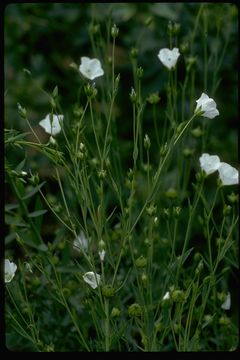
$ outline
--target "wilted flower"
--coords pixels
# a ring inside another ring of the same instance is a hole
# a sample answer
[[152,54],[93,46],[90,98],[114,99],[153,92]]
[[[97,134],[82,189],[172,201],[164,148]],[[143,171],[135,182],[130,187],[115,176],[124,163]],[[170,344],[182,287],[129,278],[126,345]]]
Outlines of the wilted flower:
[[225,310],[229,310],[231,306],[231,295],[229,291],[228,293],[225,300],[221,306],[222,309]]
[[73,244],[73,248],[77,250],[77,251],[81,251],[82,250],[87,251],[88,249],[89,242],[84,233],[83,232],[82,230],[79,235],[74,241]]
[[49,113],[44,119],[39,122],[39,124],[45,131],[47,133],[53,136],[56,135],[61,132],[61,127],[60,122],[62,122],[64,117],[63,115],[52,115],[52,123],[51,120],[51,116]]
[[96,289],[100,283],[101,279],[101,276],[99,274],[92,272],[88,272],[83,275],[83,280],[94,289]]
[[221,165],[220,158],[216,155],[210,155],[207,153],[203,153],[199,159],[200,163],[201,169],[204,170],[207,175],[208,175],[214,172],[219,169],[220,163]]
[[104,72],[101,66],[101,64],[99,60],[94,58],[95,59],[91,59],[87,57],[81,57],[81,63],[79,69],[79,70],[83,76],[84,76],[88,79],[93,80],[96,78],[101,76],[104,75]]
[[11,282],[11,281],[13,278],[17,269],[17,265],[15,263],[11,262],[7,259],[5,259],[4,269],[5,275],[5,283]]
[[166,66],[170,71],[176,65],[178,58],[180,55],[180,53],[178,48],[174,48],[171,50],[167,48],[164,48],[159,51],[158,57],[165,67]]
[[209,98],[207,94],[203,93],[202,93],[201,97],[197,100],[196,99],[197,105],[195,111],[195,113],[198,113],[198,111],[200,115],[211,119],[219,115],[219,112],[216,107],[216,102],[211,98]]
[[239,171],[230,165],[224,162],[221,162],[219,168],[218,167],[219,176],[221,180],[223,185],[234,185],[239,183]]

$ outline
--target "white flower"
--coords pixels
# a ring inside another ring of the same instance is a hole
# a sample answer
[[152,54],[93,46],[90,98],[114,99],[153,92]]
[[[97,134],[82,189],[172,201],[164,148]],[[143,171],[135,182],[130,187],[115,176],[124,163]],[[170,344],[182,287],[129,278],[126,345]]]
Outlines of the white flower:
[[228,291],[228,293],[224,302],[221,306],[222,309],[225,310],[229,310],[231,306],[231,295]]
[[39,122],[39,124],[45,131],[47,133],[53,136],[58,134],[61,130],[61,127],[60,122],[62,122],[64,117],[63,115],[53,115],[53,120],[51,124],[50,115],[49,113],[44,119]]
[[78,250],[76,251],[80,251],[82,250],[87,251],[88,249],[89,242],[84,233],[82,232],[84,231],[81,231],[78,237],[74,240],[73,245],[74,249]]
[[219,169],[218,167],[219,176],[221,180],[223,185],[234,185],[239,183],[239,171],[230,165],[224,162],[221,162],[220,165]]
[[99,274],[92,272],[88,272],[83,275],[83,280],[94,289],[99,285],[101,280],[101,276]]
[[170,299],[170,294],[168,290],[163,297],[163,300],[167,300]]
[[103,262],[105,257],[106,251],[105,250],[101,250],[100,252],[99,250],[99,254],[98,252],[101,261]]
[[214,172],[219,169],[220,163],[221,165],[220,158],[216,155],[210,155],[207,153],[203,153],[199,159],[200,163],[201,169],[204,170],[207,175],[208,175]]
[[11,282],[11,281],[13,278],[17,269],[17,265],[15,263],[11,262],[7,259],[5,259],[4,269],[5,273],[5,283]]
[[196,113],[200,111],[203,113],[200,115],[211,119],[219,115],[219,112],[216,107],[216,103],[213,99],[208,97],[209,96],[204,93],[203,92],[201,96],[197,101],[196,99],[197,105],[195,110],[195,114]]
[[99,60],[94,58],[95,59],[91,59],[87,57],[81,57],[81,63],[79,69],[79,70],[82,74],[84,76],[88,79],[93,80],[96,78],[101,76],[104,75],[104,72],[101,66],[101,64]]
[[166,66],[169,70],[174,67],[175,67],[176,64],[179,56],[180,56],[179,50],[178,48],[174,48],[171,50],[167,48],[164,48],[159,51],[158,57],[165,67]]

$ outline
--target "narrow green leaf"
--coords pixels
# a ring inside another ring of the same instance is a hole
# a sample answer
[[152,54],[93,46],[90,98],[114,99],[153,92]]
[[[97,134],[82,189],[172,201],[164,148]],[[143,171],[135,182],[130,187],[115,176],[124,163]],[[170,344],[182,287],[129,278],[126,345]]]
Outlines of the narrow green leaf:
[[38,210],[33,212],[29,214],[28,213],[28,217],[32,217],[31,218],[40,216],[46,213],[48,210],[44,209],[40,210]]

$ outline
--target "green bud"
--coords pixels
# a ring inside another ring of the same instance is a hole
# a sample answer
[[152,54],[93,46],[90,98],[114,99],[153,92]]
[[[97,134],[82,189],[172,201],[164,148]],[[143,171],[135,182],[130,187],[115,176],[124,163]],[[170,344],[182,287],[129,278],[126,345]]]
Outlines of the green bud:
[[231,324],[231,320],[225,315],[224,315],[220,317],[218,322],[220,323],[218,324],[225,326],[229,326]]
[[147,99],[147,101],[151,104],[157,104],[160,100],[160,98],[158,92],[156,92],[151,94],[150,94]]
[[132,103],[136,103],[137,101],[137,95],[133,87],[131,88],[131,92],[129,96],[130,96],[130,99]]
[[56,102],[55,101],[51,96],[50,100],[50,104],[54,110],[56,107]]
[[182,209],[183,208],[176,206],[178,207],[173,207],[173,215],[176,219],[179,218],[180,213]]
[[74,62],[69,65],[72,69],[73,69],[77,71],[78,71],[78,67],[76,63],[74,63]]
[[180,290],[174,290],[171,294],[171,299],[175,302],[183,302],[187,299],[186,298],[184,291]]
[[92,35],[96,35],[99,31],[100,29],[100,25],[98,24],[91,23],[89,26],[89,31]]
[[107,171],[103,169],[98,172],[98,176],[100,180],[104,180],[105,179],[107,175]]
[[110,315],[112,318],[116,318],[120,316],[121,314],[121,312],[118,308],[114,307],[113,307]]
[[238,203],[239,196],[237,196],[239,195],[232,192],[230,195],[227,195],[229,202],[233,203],[231,204]]
[[140,317],[143,313],[142,307],[139,304],[135,303],[131,305],[128,308],[128,312],[129,316],[134,317]]
[[183,150],[183,154],[185,158],[190,158],[194,153],[194,149],[186,148]]
[[191,133],[193,137],[197,138],[201,137],[204,133],[202,129],[198,126],[198,127],[195,128],[191,130]]
[[137,48],[133,48],[132,47],[131,52],[130,54],[133,59],[136,59],[138,56],[139,50]]
[[148,277],[146,273],[142,273],[141,277],[141,281],[142,281],[144,287],[147,287],[148,281]]
[[144,139],[144,146],[146,150],[149,150],[151,146],[151,142],[149,137],[146,133]]
[[101,239],[99,242],[99,250],[105,250],[105,242]]
[[18,112],[21,118],[26,119],[27,117],[27,113],[26,109],[22,107],[18,102],[17,104],[18,108]]
[[152,246],[151,245],[151,244],[148,238],[145,238],[144,240],[144,244],[148,247]]
[[141,79],[143,75],[143,68],[142,67],[138,67],[137,72],[136,70],[136,74],[139,80],[140,79]]
[[170,217],[170,209],[168,208],[164,208],[163,211],[163,218],[168,220]]
[[169,21],[168,24],[167,28],[169,36],[170,35],[174,34],[173,33],[173,26],[171,21]]
[[189,43],[187,42],[183,42],[185,43],[180,44],[179,49],[180,49],[180,53],[185,54],[187,54],[189,51]]
[[94,86],[89,83],[88,84],[84,86],[84,90],[86,95],[89,99],[94,98],[95,98],[97,94],[97,90]]
[[199,262],[202,258],[201,254],[198,252],[196,253],[195,253],[193,258],[194,262]]
[[102,288],[102,295],[105,297],[110,298],[108,297],[113,297],[115,292],[114,288],[110,285],[104,285]]
[[199,261],[201,262],[199,262],[197,267],[195,271],[196,275],[200,274],[202,271],[204,267],[204,264],[202,260]]
[[119,32],[119,28],[117,28],[116,24],[114,24],[111,30],[111,35],[114,39],[118,36]]
[[175,35],[176,35],[180,32],[181,26],[179,23],[174,23],[172,30],[174,36]]
[[202,183],[206,177],[206,173],[202,170],[198,172],[197,172],[195,176],[196,177],[196,181],[199,183]]
[[160,150],[160,154],[161,156],[165,156],[167,152],[168,148],[168,144],[166,143],[162,146],[161,146]]
[[73,108],[73,113],[75,117],[80,118],[82,116],[83,112],[83,108],[78,106],[76,103]]
[[175,199],[178,195],[177,191],[175,191],[177,190],[173,188],[169,188],[165,193],[165,196],[170,199]]
[[37,173],[33,174],[31,172],[31,177],[29,178],[29,182],[33,185],[38,185],[39,183],[39,175]]
[[135,261],[135,264],[137,268],[142,268],[146,267],[147,263],[147,261],[145,257],[143,256],[138,257]]
[[154,216],[156,214],[157,208],[156,206],[152,205],[150,205],[150,206],[146,208],[146,211],[149,216]]
[[99,165],[99,160],[98,159],[94,157],[94,158],[91,159],[91,162],[92,166],[96,167],[97,166]]
[[55,86],[54,91],[53,89],[52,95],[54,99],[58,96],[58,86]]
[[230,215],[231,213],[232,207],[229,205],[224,204],[223,212],[223,216],[226,217]]
[[189,56],[186,60],[186,69],[188,73],[191,69],[192,69],[196,67],[197,62],[197,58],[195,57],[190,56],[190,58]]

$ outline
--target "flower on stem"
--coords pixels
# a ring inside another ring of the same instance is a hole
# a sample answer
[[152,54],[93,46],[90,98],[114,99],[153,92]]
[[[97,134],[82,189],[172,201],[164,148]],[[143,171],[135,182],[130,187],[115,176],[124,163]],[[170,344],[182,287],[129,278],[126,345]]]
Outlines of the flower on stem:
[[[64,116],[62,115],[54,115],[48,114],[44,119],[39,122],[39,124],[45,131],[47,133],[53,136],[54,136],[61,132],[61,127],[60,122],[62,122],[64,118]],[[51,122],[51,118],[52,116],[52,120]]]
[[196,99],[197,105],[195,111],[195,115],[198,115],[206,117],[212,119],[220,114],[216,107],[216,102],[211,98],[209,98],[207,94],[203,93],[202,93],[201,97],[197,100]]
[[170,70],[175,67],[176,64],[179,56],[180,56],[180,53],[178,48],[174,48],[171,50],[167,48],[164,48],[159,51],[158,57],[163,64],[165,66]]
[[96,78],[104,75],[104,72],[102,68],[101,63],[98,59],[95,58],[91,59],[87,57],[81,57],[81,63],[79,69],[80,73],[85,77],[88,79],[93,80]]
[[7,259],[5,259],[4,267],[5,279],[5,283],[11,282],[11,281],[15,275],[15,273],[17,269],[17,265],[15,263],[11,262]]
[[224,302],[222,303],[221,308],[224,310],[230,310],[231,306],[231,295],[229,291]]
[[210,155],[207,153],[203,153],[199,159],[201,168],[204,172],[205,170],[206,175],[208,175],[218,170],[221,164],[220,159],[217,155]]
[[100,283],[101,279],[101,276],[99,274],[92,272],[88,272],[83,275],[83,280],[94,289],[96,289]]
[[104,250],[102,250],[98,252],[99,256],[101,261],[103,262],[105,257],[106,251]]
[[219,176],[223,185],[234,185],[239,183],[239,171],[230,165],[224,162],[221,162],[219,168],[218,167]]
[[88,249],[89,242],[84,233],[83,232],[82,230],[79,235],[74,240],[73,244],[73,248],[77,250],[79,253],[82,250],[87,251]]

